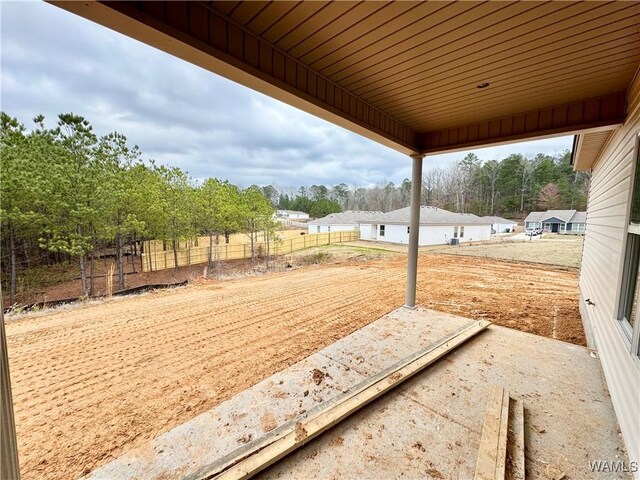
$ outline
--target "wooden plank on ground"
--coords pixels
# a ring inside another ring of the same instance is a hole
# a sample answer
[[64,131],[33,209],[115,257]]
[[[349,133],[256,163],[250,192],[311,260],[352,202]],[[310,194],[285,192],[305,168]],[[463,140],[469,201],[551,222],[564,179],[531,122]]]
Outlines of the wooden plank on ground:
[[505,477],[506,455],[509,411],[509,393],[501,387],[494,387],[491,391],[484,420],[478,458],[475,475],[475,480],[503,480]]
[[525,480],[525,444],[524,421],[524,407],[522,399],[511,398],[510,402],[508,438],[507,445],[507,452],[508,458],[506,472],[506,480]]
[[220,479],[244,479],[256,474],[343,420],[355,412],[421,371],[457,347],[487,328],[491,323],[487,321],[478,321],[464,327],[441,339],[425,349],[421,350],[362,382],[343,394],[310,412],[298,421],[292,421],[275,430],[271,434],[243,447],[188,477],[189,480]]

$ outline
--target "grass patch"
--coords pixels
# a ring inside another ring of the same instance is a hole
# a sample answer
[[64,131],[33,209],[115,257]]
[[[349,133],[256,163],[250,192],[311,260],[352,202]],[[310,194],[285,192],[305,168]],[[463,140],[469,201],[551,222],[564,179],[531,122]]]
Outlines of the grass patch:
[[305,266],[314,265],[325,263],[329,261],[331,257],[330,253],[320,251],[309,255],[300,256],[296,259],[296,263],[298,263]]

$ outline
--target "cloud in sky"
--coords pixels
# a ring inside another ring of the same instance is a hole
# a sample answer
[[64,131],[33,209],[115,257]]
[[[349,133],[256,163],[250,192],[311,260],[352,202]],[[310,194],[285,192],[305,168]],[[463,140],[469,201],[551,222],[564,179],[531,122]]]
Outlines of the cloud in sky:
[[[52,127],[59,113],[71,112],[87,117],[99,136],[115,130],[125,134],[131,143],[139,145],[145,156],[163,163],[179,166],[196,178],[217,177],[242,185],[274,183],[283,186],[342,183],[364,185],[386,181],[400,182],[410,176],[410,159],[400,153],[143,44],[43,2],[1,2],[1,53],[0,108],[29,126],[36,114],[43,113]],[[571,136],[520,144],[473,150],[482,160],[503,158],[512,152],[532,156],[539,152],[552,154],[571,148]],[[445,164],[463,157],[465,152],[428,157],[426,167]]]

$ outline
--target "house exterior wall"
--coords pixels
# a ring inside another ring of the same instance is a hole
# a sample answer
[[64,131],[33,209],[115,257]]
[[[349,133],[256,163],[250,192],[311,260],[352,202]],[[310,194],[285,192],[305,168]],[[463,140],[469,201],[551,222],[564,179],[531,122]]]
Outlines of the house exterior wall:
[[335,232],[344,231],[352,231],[357,229],[358,225],[351,224],[353,225],[308,225],[308,233],[310,234]]
[[371,224],[360,224],[359,227],[360,231],[359,232],[359,238],[362,240],[370,240],[375,239],[375,238],[372,233],[372,232],[375,228],[375,226]]
[[[566,231],[566,223],[558,220],[554,220],[542,222],[543,228],[544,233],[552,233],[550,232],[556,233],[560,234],[560,233],[564,234]],[[554,232],[554,227],[555,225],[556,231]]]
[[290,219],[306,219],[310,218],[308,214],[303,212],[297,213],[292,213],[288,211],[284,210],[276,210],[275,214],[273,215],[277,218]]
[[[447,243],[454,235],[454,225],[441,225],[437,226],[429,225],[420,226],[419,241],[419,246],[434,245],[442,245]],[[384,227],[384,236],[380,235],[381,225],[376,226],[377,240],[393,243],[409,244],[409,234],[407,230],[408,224],[400,225],[386,224]],[[491,233],[491,225],[464,225],[464,235],[460,240],[461,243],[490,239]],[[370,226],[366,224],[360,224],[360,239],[366,240],[373,239]]]
[[492,227],[496,232],[497,233],[504,233],[508,231],[512,231],[516,226],[516,224],[506,224],[494,223]]
[[[592,168],[592,176],[587,209],[588,226],[585,233],[583,255],[580,276],[581,310],[591,331],[600,357],[612,400],[631,461],[640,461],[640,403],[638,395],[640,391],[640,361],[630,353],[628,343],[615,316],[622,283],[622,272],[630,204],[630,193],[635,166],[634,153],[635,140],[640,128],[640,81],[637,77],[628,94],[628,115],[625,124],[613,133],[606,142]],[[588,305],[585,299],[589,299],[596,305]]]
[[566,234],[579,235],[583,235],[585,232],[586,228],[586,224],[582,223],[568,223],[566,229]]
[[584,235],[586,228],[586,224],[582,223],[565,223],[561,221],[557,220],[552,220],[554,221],[539,223],[541,222],[526,222],[526,228],[542,228],[541,225],[544,226],[544,231],[547,233],[551,232],[552,224],[558,224],[558,234],[577,235]]

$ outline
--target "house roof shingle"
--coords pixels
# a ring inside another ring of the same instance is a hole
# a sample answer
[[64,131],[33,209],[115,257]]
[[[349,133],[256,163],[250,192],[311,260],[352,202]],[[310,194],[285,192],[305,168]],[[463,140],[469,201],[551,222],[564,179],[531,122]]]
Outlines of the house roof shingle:
[[527,222],[540,222],[542,219],[546,214],[546,212],[539,212],[535,211],[537,212],[530,212],[528,216],[526,217],[524,221]]
[[587,213],[583,211],[577,211],[571,219],[569,223],[586,223],[587,217]]
[[556,218],[566,223],[568,223],[575,214],[577,210],[548,210],[543,218],[543,221],[553,218]]
[[[475,215],[466,213],[464,214],[451,212],[443,209],[429,206],[421,206],[420,211],[420,225],[427,225],[437,224],[442,225],[488,225],[492,222],[482,219]],[[404,208],[373,216],[359,223],[396,224],[409,224],[410,212],[410,207]]]
[[365,220],[370,217],[380,215],[384,212],[378,211],[361,211],[349,210],[343,212],[330,214],[322,218],[308,222],[308,225],[357,225],[361,220]]

